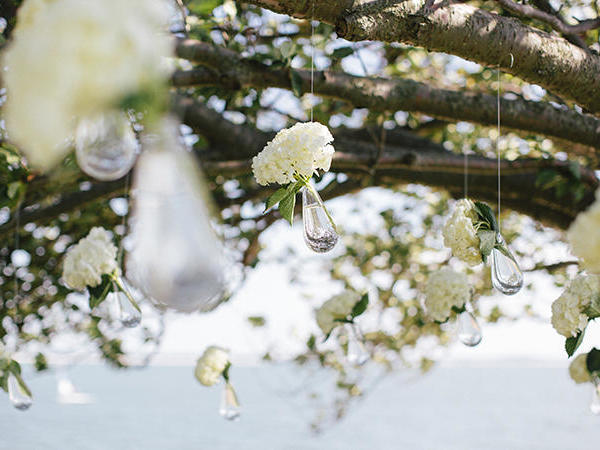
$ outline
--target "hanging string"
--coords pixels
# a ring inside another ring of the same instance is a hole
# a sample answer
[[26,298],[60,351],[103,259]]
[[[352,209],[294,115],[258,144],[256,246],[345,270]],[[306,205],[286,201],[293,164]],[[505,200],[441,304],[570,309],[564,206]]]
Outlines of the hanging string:
[[497,70],[497,132],[496,143],[497,165],[497,177],[498,201],[497,211],[499,232],[500,230],[500,225],[501,221],[500,217],[501,213],[501,176],[500,153],[499,147],[500,133],[501,120],[500,105],[501,73],[499,67]]
[[314,0],[311,3],[311,22],[310,20],[311,26],[311,38],[310,42],[311,50],[311,57],[310,88],[311,92],[310,105],[310,121],[313,122],[313,112],[314,90],[314,56],[315,52],[314,41]]
[[463,157],[464,163],[464,198],[468,198],[468,152],[465,148],[464,153],[464,159]]

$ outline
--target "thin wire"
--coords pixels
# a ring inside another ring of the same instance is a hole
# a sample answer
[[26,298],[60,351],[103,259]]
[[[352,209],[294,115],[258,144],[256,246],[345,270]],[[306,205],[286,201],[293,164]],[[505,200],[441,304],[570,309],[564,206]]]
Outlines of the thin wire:
[[312,8],[311,17],[311,42],[310,40],[311,48],[311,81],[310,79],[311,84],[310,89],[311,89],[310,110],[310,121],[313,122],[313,112],[314,90],[314,56],[315,52],[314,41],[314,0],[311,3]]
[[500,218],[501,212],[501,177],[500,154],[499,146],[500,134],[501,119],[500,112],[500,91],[501,75],[499,67],[497,70],[497,132],[496,143],[497,165],[497,178],[498,200],[498,215],[498,225],[499,229],[501,220]]
[[466,149],[464,152],[464,198],[468,198],[468,154]]

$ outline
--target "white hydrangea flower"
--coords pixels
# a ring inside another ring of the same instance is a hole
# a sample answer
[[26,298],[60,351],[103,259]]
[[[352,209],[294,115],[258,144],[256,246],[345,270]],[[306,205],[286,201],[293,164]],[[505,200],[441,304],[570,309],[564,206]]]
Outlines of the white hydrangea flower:
[[108,231],[101,227],[94,227],[86,237],[81,239],[77,244],[69,249],[65,258],[63,269],[63,277],[66,283],[73,289],[80,290],[84,290],[87,286],[94,287],[100,284],[102,275],[118,271],[118,267],[116,259],[117,255],[117,248],[112,241],[111,236]]
[[453,213],[444,226],[442,231],[444,239],[444,245],[451,248],[453,255],[466,263],[470,266],[474,266],[481,263],[482,259],[479,247],[480,240],[476,233],[473,223],[478,217],[474,207],[473,202],[467,199],[461,199],[456,204]]
[[445,321],[451,314],[452,307],[462,308],[470,298],[471,291],[466,274],[458,273],[448,268],[443,268],[429,275],[425,288],[425,305],[428,315],[434,320],[441,322]]
[[587,369],[586,361],[587,357],[587,354],[580,354],[573,360],[569,367],[569,373],[571,378],[578,384],[584,383],[592,381],[591,376]]
[[210,346],[205,351],[202,356],[198,359],[194,374],[200,383],[206,386],[212,386],[218,382],[226,367],[229,362],[229,356],[227,351],[217,346]]
[[600,273],[600,188],[596,193],[596,201],[584,212],[580,213],[570,227],[567,234],[568,240],[574,254],[583,261],[583,265],[590,273]]
[[296,181],[295,174],[310,178],[319,169],[329,171],[334,150],[333,146],[329,144],[333,141],[333,137],[327,127],[319,123],[313,122],[306,123],[298,123],[289,128],[279,131],[273,140],[269,142],[259,154],[253,158],[252,167],[255,178],[259,184],[264,185],[275,183],[283,185]]
[[3,109],[9,138],[22,149],[31,164],[42,169],[49,169],[63,158],[78,118],[90,116],[118,105],[124,98],[145,88],[152,89],[167,80],[162,58],[172,53],[171,37],[161,32],[166,26],[167,14],[162,0],[27,0],[19,11],[12,41],[4,55],[2,63],[7,68],[3,75],[4,85],[7,89],[7,101]]
[[566,337],[576,336],[578,332],[584,330],[588,322],[588,317],[583,311],[590,303],[592,299],[600,294],[600,276],[592,275],[579,275],[573,280],[569,286],[552,305],[552,325],[558,333]]
[[320,327],[324,334],[328,334],[337,326],[341,323],[334,320],[336,319],[344,319],[348,317],[352,311],[353,307],[360,301],[361,295],[354,291],[348,290],[340,294],[335,296],[323,303],[316,313],[316,318],[318,326]]

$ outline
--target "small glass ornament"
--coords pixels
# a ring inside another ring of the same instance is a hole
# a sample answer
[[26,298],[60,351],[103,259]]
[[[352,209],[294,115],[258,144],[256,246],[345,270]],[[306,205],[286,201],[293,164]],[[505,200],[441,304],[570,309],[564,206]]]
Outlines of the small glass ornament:
[[86,118],[79,121],[76,131],[75,143],[77,162],[82,171],[88,175],[101,181],[107,181],[119,179],[130,171],[136,160],[138,147],[136,138],[126,114],[120,111],[113,111],[90,118]]
[[595,415],[600,415],[600,378],[596,376],[593,379],[593,383],[592,400],[590,404],[590,411]]
[[361,366],[365,364],[369,360],[370,356],[365,346],[364,337],[357,323],[347,323],[344,327],[346,331],[348,341],[347,354],[347,359],[350,364]]
[[136,166],[132,193],[133,207],[130,221],[132,247],[126,259],[127,277],[132,284],[161,306],[165,306],[182,312],[201,311],[210,311],[220,304],[227,292],[225,259],[222,247],[212,227],[208,206],[210,198],[194,157],[181,146],[177,138],[177,127],[174,122],[167,121],[158,135],[149,137],[145,142],[145,149]]
[[302,201],[303,203],[302,212],[304,232],[304,239],[307,246],[312,250],[318,253],[324,253],[332,250],[338,241],[339,237],[337,233],[332,219],[325,208],[322,200],[314,187],[310,186],[306,186],[302,188]]
[[492,284],[497,290],[506,295],[514,295],[522,288],[524,280],[522,272],[514,257],[508,248],[502,236],[498,233],[497,238],[497,242],[502,245],[510,257],[505,254],[496,248],[493,249],[491,255],[491,270]]
[[28,389],[21,380],[16,377],[14,373],[10,373],[7,380],[8,388],[8,393],[10,401],[14,408],[23,411],[28,409],[33,403],[33,399],[31,394]]
[[465,345],[471,347],[477,346],[482,341],[482,333],[481,328],[473,314],[468,311],[464,311],[459,314],[457,319],[458,329],[458,339]]
[[225,381],[224,385],[224,389],[222,394],[221,403],[219,411],[220,415],[227,420],[234,421],[239,419],[241,414],[241,407],[238,400],[236,393],[233,387],[229,381]]
[[132,301],[131,293],[128,290],[126,285],[122,281],[120,282],[122,289],[119,288],[116,283],[113,283],[113,292],[110,294],[114,299],[117,306],[118,316],[121,323],[124,327],[133,328],[140,324],[142,317],[141,311],[139,310],[139,306],[135,305]]

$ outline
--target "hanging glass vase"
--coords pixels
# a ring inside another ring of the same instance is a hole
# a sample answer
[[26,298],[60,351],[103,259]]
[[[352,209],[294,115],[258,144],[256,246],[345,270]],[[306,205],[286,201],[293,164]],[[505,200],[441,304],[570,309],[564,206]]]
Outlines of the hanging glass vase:
[[33,401],[31,394],[27,388],[21,380],[14,374],[10,373],[7,381],[8,387],[8,391],[9,399],[14,408],[18,409],[23,411],[28,409],[32,405]]
[[457,319],[458,331],[458,339],[465,345],[471,347],[477,346],[482,341],[482,333],[481,328],[473,314],[468,311],[464,311],[459,314]]
[[363,365],[369,360],[370,356],[366,348],[363,335],[359,327],[356,323],[348,323],[344,326],[348,340],[347,345],[347,359],[350,364],[361,366]]
[[522,288],[524,280],[522,272],[516,260],[508,248],[502,236],[498,233],[496,242],[504,247],[506,254],[502,251],[494,248],[491,255],[491,270],[492,284],[497,290],[506,295],[514,295]]
[[158,135],[148,137],[144,142],[144,150],[136,167],[132,192],[133,204],[131,219],[131,249],[126,259],[127,277],[131,283],[160,305],[184,312],[199,311],[210,311],[220,304],[227,292],[225,260],[221,244],[212,228],[208,206],[210,198],[194,157],[178,143],[177,126],[174,122],[167,121]]
[[221,403],[219,411],[220,415],[227,420],[233,421],[239,419],[241,412],[241,407],[238,400],[236,393],[233,387],[229,381],[226,381],[224,385],[224,389],[222,393]]
[[312,250],[319,253],[324,253],[330,251],[336,244],[339,238],[332,219],[328,213],[316,189],[312,186],[306,186],[302,188],[302,212],[304,232],[304,239],[307,246]]
[[600,415],[600,377],[594,376],[592,381],[593,383],[592,400],[590,404],[590,411],[595,415]]
[[80,119],[76,131],[75,143],[77,162],[82,171],[92,177],[102,181],[116,180],[127,174],[134,165],[137,155],[137,141],[127,116],[122,111],[112,111],[90,118]]
[[[113,282],[113,290],[112,295],[116,304],[118,313],[119,320],[124,327],[133,328],[140,324],[142,317],[141,311],[139,310],[139,306],[135,305],[132,301],[131,293],[128,290],[126,284],[120,280],[121,290],[117,284]],[[123,292],[124,289],[128,292]]]

